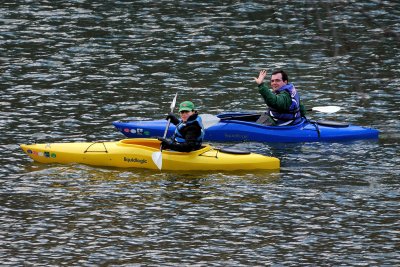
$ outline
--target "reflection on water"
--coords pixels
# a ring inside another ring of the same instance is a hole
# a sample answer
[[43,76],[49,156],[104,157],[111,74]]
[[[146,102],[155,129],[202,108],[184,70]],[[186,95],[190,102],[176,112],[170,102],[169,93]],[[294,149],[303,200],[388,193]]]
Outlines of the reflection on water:
[[[348,2],[293,1],[286,4],[245,2],[226,3],[122,1],[98,3],[84,1],[44,2],[6,2],[0,6],[0,89],[2,94],[0,102],[0,165],[0,258],[3,265],[69,265],[233,265],[237,266],[262,265],[399,265],[398,253],[399,145],[399,84],[399,5],[393,1]],[[188,173],[87,167],[82,165],[43,165],[31,162],[17,144],[31,142],[116,140],[124,137],[110,125],[112,121],[126,119],[157,119],[165,117],[174,94],[178,91],[178,101],[193,100],[202,113],[245,110],[262,111],[265,107],[253,80],[261,68],[269,70],[283,68],[288,71],[291,82],[295,83],[306,106],[339,105],[343,110],[334,114],[310,113],[309,118],[344,121],[376,128],[381,131],[380,139],[341,143],[262,144],[256,143],[220,144],[278,157],[282,166],[280,172],[209,172]]]

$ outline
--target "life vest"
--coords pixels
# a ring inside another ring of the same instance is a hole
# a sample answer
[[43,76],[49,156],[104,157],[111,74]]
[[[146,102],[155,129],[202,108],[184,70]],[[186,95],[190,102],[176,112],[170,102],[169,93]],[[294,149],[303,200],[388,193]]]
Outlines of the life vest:
[[290,106],[288,111],[283,111],[270,107],[268,111],[269,116],[274,120],[277,125],[284,126],[282,125],[296,124],[300,122],[301,121],[300,104],[300,98],[295,88],[292,84],[288,84],[283,86],[276,91],[274,93],[278,95],[284,91],[288,92],[291,98],[292,102]]
[[196,143],[199,147],[202,143],[204,136],[204,126],[203,126],[201,117],[196,114],[191,115],[186,122],[183,122],[180,118],[180,121],[176,127],[173,140],[176,142],[181,143],[185,143],[186,141],[182,134],[184,128],[191,125],[198,124],[201,128],[201,133],[199,137],[197,137]]

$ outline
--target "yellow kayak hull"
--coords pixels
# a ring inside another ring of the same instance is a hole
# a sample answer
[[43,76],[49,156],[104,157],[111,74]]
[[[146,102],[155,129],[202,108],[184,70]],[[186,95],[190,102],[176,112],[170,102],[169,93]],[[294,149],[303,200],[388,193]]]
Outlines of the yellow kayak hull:
[[[31,144],[22,144],[20,145],[24,152],[35,161],[42,163],[59,163],[63,164],[74,163],[80,163],[95,166],[133,168],[158,169],[152,159],[152,154],[160,150],[160,141],[156,139],[138,138],[136,139],[126,139],[114,142],[87,142],[65,143]],[[247,154],[239,154],[227,153],[209,145],[205,145],[199,150],[188,152],[179,152],[167,150],[162,150],[162,170],[182,171],[189,170],[219,170],[223,171],[242,170],[277,170],[281,167],[279,159],[258,154],[251,153]]]

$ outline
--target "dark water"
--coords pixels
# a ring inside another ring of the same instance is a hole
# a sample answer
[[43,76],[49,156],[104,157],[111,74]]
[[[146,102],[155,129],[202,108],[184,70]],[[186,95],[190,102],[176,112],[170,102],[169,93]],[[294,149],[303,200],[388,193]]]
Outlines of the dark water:
[[[400,264],[399,168],[400,40],[400,4],[396,1],[294,1],[279,5],[271,1],[233,1],[225,3],[194,1],[82,1],[3,1],[0,7],[0,87],[1,92],[0,129],[0,262],[5,266],[304,266],[394,266]],[[339,105],[343,110],[333,115],[313,113],[308,117],[338,120],[378,128],[381,132],[380,139],[342,143],[267,144],[263,143],[225,144],[281,158],[281,172],[271,173],[164,173],[141,170],[95,168],[81,165],[43,165],[31,162],[17,146],[27,142],[114,140],[123,138],[111,125],[111,121],[125,119],[158,119],[165,116],[174,94],[178,91],[178,101],[193,100],[201,112],[216,114],[221,111],[264,110],[264,105],[253,80],[261,68],[269,69],[284,68],[301,93],[306,106]]]

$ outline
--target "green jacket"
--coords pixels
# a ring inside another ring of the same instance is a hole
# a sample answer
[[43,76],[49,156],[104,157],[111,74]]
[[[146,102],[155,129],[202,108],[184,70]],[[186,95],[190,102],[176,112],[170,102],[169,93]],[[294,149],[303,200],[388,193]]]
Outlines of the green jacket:
[[[278,94],[273,93],[271,89],[270,89],[263,83],[259,85],[258,84],[258,88],[259,92],[262,96],[266,104],[270,107],[277,109],[277,110],[288,111],[291,105],[292,101],[292,100],[288,92],[284,91],[282,93]],[[306,115],[306,110],[304,106],[300,102],[300,112],[303,117]]]

